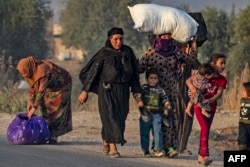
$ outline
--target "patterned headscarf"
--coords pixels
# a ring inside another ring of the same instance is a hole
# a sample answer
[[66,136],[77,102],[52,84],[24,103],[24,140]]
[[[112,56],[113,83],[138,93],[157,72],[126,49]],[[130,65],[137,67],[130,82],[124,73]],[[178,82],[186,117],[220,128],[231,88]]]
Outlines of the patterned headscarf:
[[167,57],[171,56],[175,56],[177,63],[175,64],[177,64],[176,68],[176,72],[179,78],[182,74],[181,65],[180,55],[180,50],[174,42],[173,39],[161,39],[160,37],[156,36],[155,41],[154,39],[153,47],[156,53],[160,54],[162,56]]
[[174,43],[172,39],[161,39],[160,37],[156,37],[154,42],[153,46],[155,50],[155,52],[165,57],[172,56],[170,55],[176,54],[176,51],[177,53],[179,48],[174,44]]
[[28,75],[27,76],[29,77],[25,78],[31,87],[33,86],[35,82],[46,75],[52,71],[53,65],[52,63],[44,60],[38,60],[33,57],[34,56],[30,56],[26,58],[21,59],[18,63],[16,68],[20,74],[24,73]]

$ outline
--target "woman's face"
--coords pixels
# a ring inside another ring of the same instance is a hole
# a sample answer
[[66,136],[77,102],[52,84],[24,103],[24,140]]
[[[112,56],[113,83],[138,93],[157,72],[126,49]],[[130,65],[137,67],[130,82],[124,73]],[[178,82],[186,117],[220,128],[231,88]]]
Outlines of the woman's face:
[[171,34],[164,34],[159,36],[161,37],[159,38],[164,39],[172,39]]
[[110,39],[111,44],[115,50],[116,49],[119,50],[123,44],[123,35],[117,34],[115,34],[111,36]]
[[188,43],[181,44],[180,47],[183,52],[189,55],[197,55],[198,53],[198,48],[196,44],[196,41],[194,40]]
[[28,78],[28,74],[24,72],[20,72],[20,73],[24,78]]

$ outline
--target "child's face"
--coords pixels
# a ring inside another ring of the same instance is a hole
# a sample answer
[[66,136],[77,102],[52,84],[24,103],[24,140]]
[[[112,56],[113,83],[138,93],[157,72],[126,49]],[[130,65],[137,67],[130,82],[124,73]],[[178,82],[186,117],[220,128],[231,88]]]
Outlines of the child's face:
[[245,88],[243,86],[242,91],[242,97],[248,97],[247,94],[247,92]]
[[157,85],[158,81],[158,75],[156,74],[150,74],[147,79],[148,85],[151,87],[155,87]]
[[216,63],[213,63],[213,67],[215,68],[218,73],[222,73],[223,72],[225,68],[226,60],[225,58],[221,58],[217,59]]
[[211,79],[214,75],[215,74],[206,74],[203,76],[207,79]]

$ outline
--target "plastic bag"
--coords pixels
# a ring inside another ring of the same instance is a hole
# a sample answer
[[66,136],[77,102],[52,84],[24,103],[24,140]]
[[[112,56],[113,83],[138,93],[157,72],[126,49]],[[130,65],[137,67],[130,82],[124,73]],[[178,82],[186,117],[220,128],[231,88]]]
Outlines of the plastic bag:
[[185,43],[191,40],[195,35],[197,31],[198,23],[187,13],[179,9],[174,8],[166,6],[164,6],[153,4],[137,4],[132,7],[128,6],[132,19],[134,22],[134,28],[141,32],[149,33],[153,34],[158,35],[166,33],[171,33],[173,38],[174,39],[178,42],[183,43]]
[[16,115],[16,116],[9,125],[7,131],[7,139],[10,143],[15,144],[20,144],[18,145],[25,144],[43,144],[48,143],[48,142],[50,138],[50,132],[47,124],[45,120],[42,116],[37,116],[35,115],[28,119],[27,114],[27,112],[21,112]]

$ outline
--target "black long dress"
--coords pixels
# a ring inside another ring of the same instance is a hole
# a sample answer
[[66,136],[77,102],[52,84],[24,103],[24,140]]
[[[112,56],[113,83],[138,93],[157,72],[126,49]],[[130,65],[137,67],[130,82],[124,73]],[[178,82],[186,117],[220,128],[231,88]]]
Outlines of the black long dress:
[[[183,70],[182,76],[180,78],[178,83],[177,95],[178,93],[177,103],[176,107],[178,112],[178,120],[179,118],[178,125],[178,142],[179,140],[178,151],[181,152],[182,152],[187,149],[188,140],[192,130],[193,120],[194,116],[192,117],[188,116],[185,112],[186,107],[190,99],[188,95],[188,88],[186,85],[186,79],[188,79],[191,75],[192,69],[196,69],[191,65],[186,64]],[[191,111],[193,116],[194,111],[192,107]]]
[[110,143],[121,143],[122,146],[126,142],[124,138],[125,124],[129,109],[130,86],[133,93],[140,93],[141,91],[137,66],[136,58],[132,50],[129,46],[123,45],[120,51],[111,48],[107,46],[102,48],[96,53],[85,67],[81,71],[79,77],[83,84],[82,90],[89,92],[93,92],[98,94],[98,104],[100,116],[102,124],[102,132],[101,130],[102,139]]

